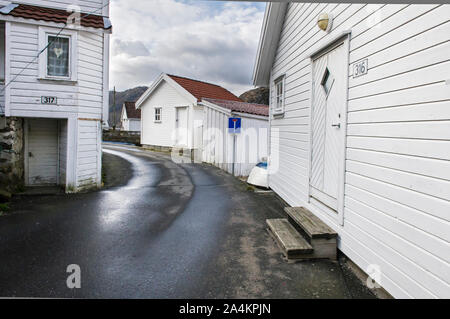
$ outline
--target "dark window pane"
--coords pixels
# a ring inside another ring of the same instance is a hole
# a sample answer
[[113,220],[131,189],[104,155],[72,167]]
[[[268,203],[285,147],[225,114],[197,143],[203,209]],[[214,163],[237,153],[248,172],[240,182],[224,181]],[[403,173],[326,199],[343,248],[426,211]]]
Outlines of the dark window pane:
[[60,37],[48,36],[49,46],[47,52],[48,59],[47,64],[47,74],[50,76],[56,76],[69,77],[69,39]]

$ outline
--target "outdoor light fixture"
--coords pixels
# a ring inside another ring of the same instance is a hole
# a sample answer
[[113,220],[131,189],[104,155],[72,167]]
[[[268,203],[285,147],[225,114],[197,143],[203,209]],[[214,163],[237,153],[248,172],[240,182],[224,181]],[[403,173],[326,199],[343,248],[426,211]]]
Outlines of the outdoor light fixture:
[[332,15],[327,13],[321,13],[318,18],[317,24],[320,29],[324,31],[328,32],[331,30],[333,19]]

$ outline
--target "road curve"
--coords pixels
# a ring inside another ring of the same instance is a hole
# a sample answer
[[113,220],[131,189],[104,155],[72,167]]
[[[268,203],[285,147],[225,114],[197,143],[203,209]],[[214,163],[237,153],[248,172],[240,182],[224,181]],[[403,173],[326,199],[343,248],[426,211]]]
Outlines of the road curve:
[[[150,298],[330,298],[371,297],[370,293],[348,275],[335,263],[325,261],[288,264],[282,258],[279,250],[265,230],[265,218],[283,217],[283,204],[272,194],[261,195],[247,190],[246,185],[217,168],[201,164],[176,164],[166,154],[149,152],[133,147],[106,145],[104,149],[107,163],[116,163],[105,178],[122,179],[121,186],[107,188],[101,191],[84,194],[16,198],[11,205],[13,214],[0,217],[0,297]],[[81,289],[67,288],[67,265],[78,264],[81,269]]]

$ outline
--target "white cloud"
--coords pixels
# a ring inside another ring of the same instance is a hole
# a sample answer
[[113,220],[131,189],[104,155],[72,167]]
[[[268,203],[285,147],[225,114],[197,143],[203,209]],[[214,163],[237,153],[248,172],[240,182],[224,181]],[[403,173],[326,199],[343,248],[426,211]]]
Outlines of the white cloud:
[[111,85],[120,90],[140,85],[148,85],[162,72],[190,77],[222,85],[238,95],[251,87],[251,77],[263,16],[263,6],[249,3],[216,3],[202,1],[146,0],[113,0],[111,6],[111,18],[113,25],[111,60]]

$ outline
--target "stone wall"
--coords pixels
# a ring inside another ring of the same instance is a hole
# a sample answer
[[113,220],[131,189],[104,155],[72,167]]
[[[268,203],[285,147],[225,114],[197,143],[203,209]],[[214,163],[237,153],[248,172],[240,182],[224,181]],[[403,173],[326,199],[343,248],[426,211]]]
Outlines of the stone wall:
[[110,142],[118,142],[134,144],[139,146],[140,144],[140,132],[121,131],[119,130],[104,130],[103,133],[103,141]]
[[0,190],[5,190],[9,192],[16,192],[21,190],[24,185],[24,141],[23,118],[9,117],[0,116]]

